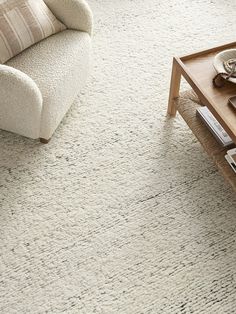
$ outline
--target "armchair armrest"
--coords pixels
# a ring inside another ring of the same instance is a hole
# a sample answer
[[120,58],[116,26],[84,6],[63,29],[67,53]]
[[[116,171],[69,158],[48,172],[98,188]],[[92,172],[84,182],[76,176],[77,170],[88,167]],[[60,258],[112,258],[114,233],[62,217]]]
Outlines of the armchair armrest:
[[6,65],[0,65],[0,128],[9,131],[33,138],[38,138],[39,136],[42,107],[43,100],[41,92],[35,82],[28,76],[24,73],[16,69]]
[[93,26],[93,20],[92,13],[88,5],[85,0],[43,0],[56,17],[70,29],[74,29],[86,32],[91,35]]

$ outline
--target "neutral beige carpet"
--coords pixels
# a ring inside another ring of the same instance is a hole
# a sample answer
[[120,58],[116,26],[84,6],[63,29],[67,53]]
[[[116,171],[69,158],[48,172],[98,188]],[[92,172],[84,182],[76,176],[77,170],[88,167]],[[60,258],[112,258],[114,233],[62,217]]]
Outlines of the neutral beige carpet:
[[236,2],[217,0],[171,0],[167,1],[149,0],[89,0],[95,15],[94,58],[93,72],[86,88],[75,103],[49,145],[41,145],[36,141],[0,131],[0,314],[43,313],[98,314],[236,314],[236,198],[220,176],[180,117],[169,121],[165,117],[172,55],[186,53],[225,42],[234,41],[236,37],[236,25],[231,13],[236,11]]

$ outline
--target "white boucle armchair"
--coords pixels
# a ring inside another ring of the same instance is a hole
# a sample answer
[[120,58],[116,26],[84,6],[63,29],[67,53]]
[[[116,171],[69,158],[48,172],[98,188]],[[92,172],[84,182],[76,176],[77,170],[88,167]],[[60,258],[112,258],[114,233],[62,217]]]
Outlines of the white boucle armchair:
[[83,0],[44,0],[55,16],[63,23],[67,26],[66,30],[49,37],[29,48],[0,66],[0,129],[6,130],[12,132],[31,138],[35,139],[39,138],[42,143],[48,142],[78,93],[85,84],[89,66],[91,44],[92,22],[92,15],[87,3]]

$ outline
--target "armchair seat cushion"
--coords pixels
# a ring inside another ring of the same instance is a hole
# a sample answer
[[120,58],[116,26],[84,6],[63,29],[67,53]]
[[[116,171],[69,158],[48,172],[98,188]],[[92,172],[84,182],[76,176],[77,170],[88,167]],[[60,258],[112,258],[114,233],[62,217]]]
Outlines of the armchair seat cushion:
[[74,99],[85,83],[88,71],[89,63],[91,39],[88,33],[68,29],[47,38],[36,44],[10,60],[6,64],[27,74],[37,85],[42,95],[43,99],[41,121],[39,137],[47,139],[51,137],[64,115],[69,108]]

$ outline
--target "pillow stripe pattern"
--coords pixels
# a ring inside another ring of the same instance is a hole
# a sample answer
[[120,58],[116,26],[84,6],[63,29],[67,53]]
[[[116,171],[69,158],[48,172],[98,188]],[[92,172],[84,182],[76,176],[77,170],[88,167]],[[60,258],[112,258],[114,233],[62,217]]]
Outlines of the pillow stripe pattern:
[[66,28],[60,21],[59,22],[46,5],[43,0],[0,0],[0,63],[3,63],[32,45],[51,35],[63,30]]

